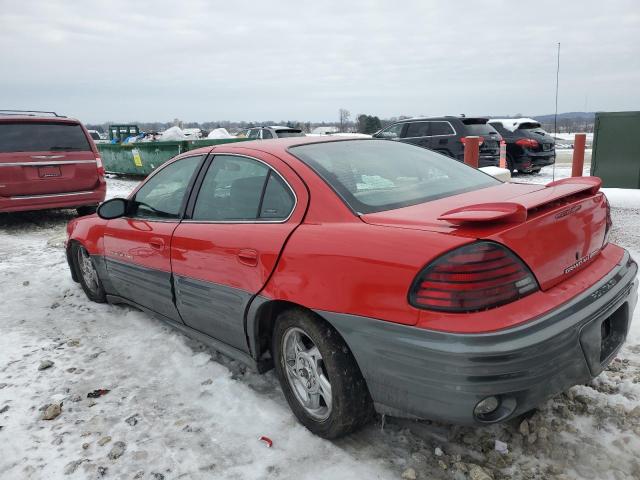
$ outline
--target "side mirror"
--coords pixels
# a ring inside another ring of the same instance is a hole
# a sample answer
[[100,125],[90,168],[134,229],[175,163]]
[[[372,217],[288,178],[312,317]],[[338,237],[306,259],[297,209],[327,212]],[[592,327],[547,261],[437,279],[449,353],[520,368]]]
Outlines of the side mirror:
[[114,198],[101,203],[97,210],[97,213],[100,218],[108,220],[113,219],[119,218],[125,215],[127,211],[128,202],[126,199],[118,198]]

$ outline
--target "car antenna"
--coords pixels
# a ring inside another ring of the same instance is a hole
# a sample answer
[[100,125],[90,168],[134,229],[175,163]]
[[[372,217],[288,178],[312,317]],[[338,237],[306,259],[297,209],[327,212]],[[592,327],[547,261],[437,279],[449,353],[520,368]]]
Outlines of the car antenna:
[[[554,143],[557,136],[557,123],[558,101],[559,80],[560,58],[560,42],[558,42],[557,47],[557,62],[556,81],[555,102],[554,125]],[[556,159],[554,159],[552,174],[552,181],[555,181],[555,169],[557,157],[556,155]]]

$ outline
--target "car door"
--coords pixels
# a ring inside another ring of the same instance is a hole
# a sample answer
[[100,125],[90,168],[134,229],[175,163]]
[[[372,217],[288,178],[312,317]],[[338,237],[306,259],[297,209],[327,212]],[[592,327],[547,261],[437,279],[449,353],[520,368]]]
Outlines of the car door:
[[304,185],[296,174],[283,161],[262,152],[260,159],[246,155],[219,154],[212,158],[196,186],[197,196],[192,195],[189,208],[190,218],[185,218],[174,232],[171,247],[171,257],[177,307],[184,322],[193,328],[244,351],[248,351],[244,321],[244,313],[252,297],[262,289],[274,268],[286,240],[302,220],[308,200]]
[[175,320],[180,319],[174,303],[171,282],[170,247],[172,234],[178,224],[186,202],[187,193],[203,160],[203,155],[180,158],[153,173],[131,197],[129,211],[126,216],[108,221],[104,233],[104,247],[107,272],[117,294],[153,311]]

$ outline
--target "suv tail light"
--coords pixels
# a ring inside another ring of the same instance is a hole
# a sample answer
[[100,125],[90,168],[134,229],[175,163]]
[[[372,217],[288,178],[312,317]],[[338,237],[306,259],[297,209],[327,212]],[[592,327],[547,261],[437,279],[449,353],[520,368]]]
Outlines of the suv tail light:
[[524,148],[529,148],[534,149],[539,147],[539,142],[533,139],[524,138],[522,139],[517,139],[515,143],[520,146]]
[[[484,143],[484,139],[483,137],[479,137],[479,141],[478,145],[480,146]],[[466,137],[461,137],[460,140],[460,142],[464,145],[466,142]]]
[[105,169],[103,165],[102,161],[100,157],[95,157],[98,175],[101,177],[104,177],[105,175]]
[[415,279],[409,294],[410,304],[418,308],[454,312],[469,312],[493,308],[516,300],[538,290],[539,286],[531,271],[514,253],[500,244],[485,241],[481,241],[457,249],[445,254],[424,268]]

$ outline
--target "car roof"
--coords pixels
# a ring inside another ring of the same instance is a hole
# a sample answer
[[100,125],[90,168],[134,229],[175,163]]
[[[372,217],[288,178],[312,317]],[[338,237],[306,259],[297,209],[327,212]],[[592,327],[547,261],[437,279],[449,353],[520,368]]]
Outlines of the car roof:
[[49,122],[54,123],[67,123],[80,124],[79,120],[73,118],[65,117],[40,116],[38,115],[25,115],[3,114],[0,113],[0,122],[8,123],[11,122],[32,122],[45,123]]
[[289,148],[301,145],[321,143],[327,143],[345,141],[381,141],[376,139],[353,137],[312,136],[314,137],[304,136],[306,137],[292,137],[264,140],[252,140],[240,142],[231,142],[190,150],[179,156],[182,157],[212,153],[238,153],[239,150],[253,150],[272,154],[280,158],[285,154]]
[[401,123],[419,121],[446,121],[457,120],[463,122],[466,120],[480,120],[489,121],[489,117],[473,116],[464,116],[466,117],[458,116],[439,116],[437,117],[413,117],[400,120],[393,123]]

